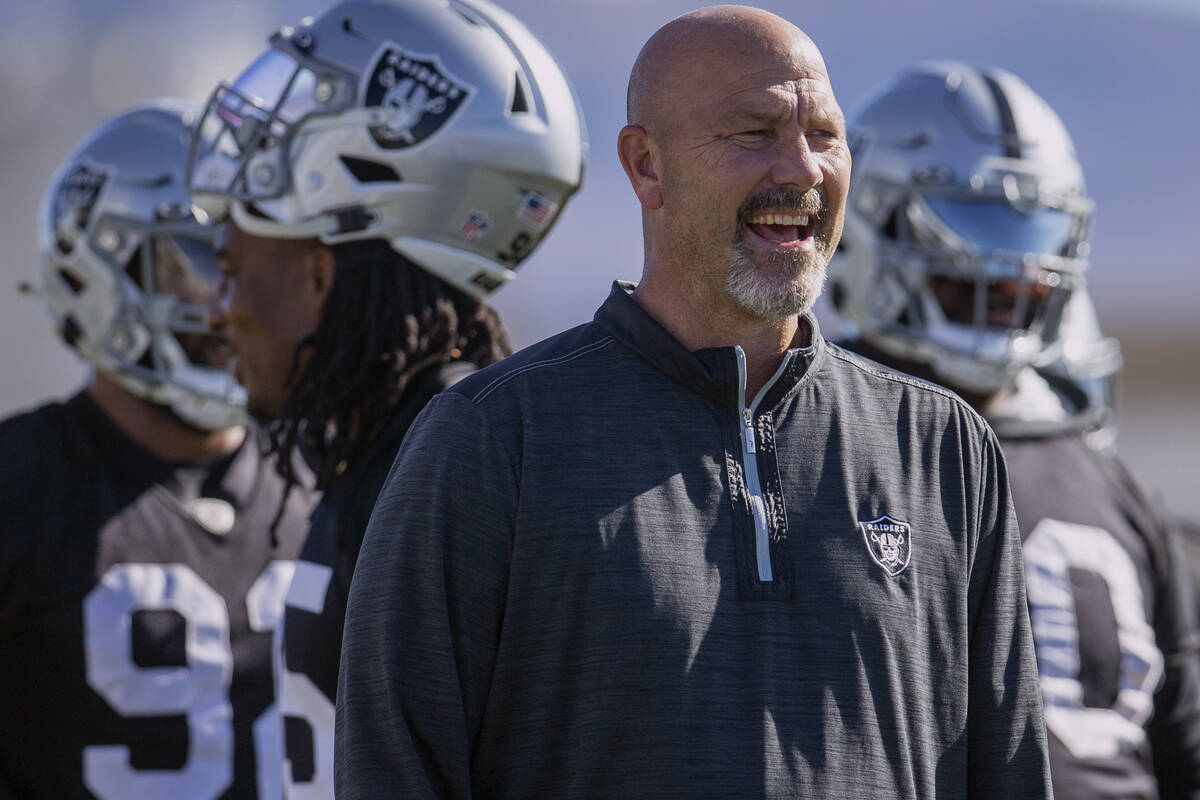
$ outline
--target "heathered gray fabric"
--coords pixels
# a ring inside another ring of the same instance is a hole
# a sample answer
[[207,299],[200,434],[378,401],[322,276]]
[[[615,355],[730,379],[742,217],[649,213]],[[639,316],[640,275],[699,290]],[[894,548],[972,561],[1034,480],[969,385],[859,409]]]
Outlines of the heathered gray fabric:
[[[754,531],[742,492],[736,366],[732,348],[688,353],[617,286],[594,320],[469,377],[434,400],[411,429],[375,508],[351,588],[338,693],[336,777],[339,798],[430,797],[1042,798],[1050,795],[1044,730],[1025,599],[1020,543],[1001,457],[986,425],[966,405],[943,389],[894,373],[825,343],[806,317],[810,343],[760,406],[758,467],[768,502],[775,583],[761,584],[754,571]],[[912,526],[911,564],[894,578],[872,560],[859,523],[886,515]]]

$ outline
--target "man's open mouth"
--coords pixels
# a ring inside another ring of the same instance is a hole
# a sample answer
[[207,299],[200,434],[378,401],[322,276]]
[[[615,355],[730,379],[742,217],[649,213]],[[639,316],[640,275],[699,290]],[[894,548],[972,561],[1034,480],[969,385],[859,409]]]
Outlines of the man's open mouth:
[[758,212],[744,218],[744,222],[751,232],[763,239],[781,245],[800,245],[811,239],[815,225],[815,218],[808,214],[764,212]]

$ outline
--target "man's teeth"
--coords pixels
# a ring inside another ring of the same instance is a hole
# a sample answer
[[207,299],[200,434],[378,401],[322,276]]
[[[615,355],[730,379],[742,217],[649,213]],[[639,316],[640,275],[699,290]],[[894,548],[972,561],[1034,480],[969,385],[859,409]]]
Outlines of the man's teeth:
[[759,214],[750,216],[746,221],[751,224],[772,225],[803,226],[808,224],[809,219],[808,215],[797,216],[774,214]]

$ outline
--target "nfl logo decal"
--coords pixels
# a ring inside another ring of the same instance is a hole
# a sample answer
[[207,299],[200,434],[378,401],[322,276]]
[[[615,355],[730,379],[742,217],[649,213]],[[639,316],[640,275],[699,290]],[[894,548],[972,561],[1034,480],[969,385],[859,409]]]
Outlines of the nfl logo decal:
[[364,89],[364,103],[366,107],[379,107],[385,114],[382,124],[370,126],[369,130],[376,143],[385,148],[400,149],[416,145],[433,135],[447,123],[469,98],[473,89],[448,74],[440,65],[436,56],[419,56],[405,51],[394,44],[388,43],[382,49]]
[[484,212],[476,211],[472,211],[467,219],[460,228],[460,234],[466,239],[470,241],[477,241],[485,235],[492,225],[491,221]]
[[872,559],[892,577],[897,576],[909,566],[911,554],[911,527],[906,523],[885,515],[871,521],[859,521],[858,525],[863,534],[865,542]]

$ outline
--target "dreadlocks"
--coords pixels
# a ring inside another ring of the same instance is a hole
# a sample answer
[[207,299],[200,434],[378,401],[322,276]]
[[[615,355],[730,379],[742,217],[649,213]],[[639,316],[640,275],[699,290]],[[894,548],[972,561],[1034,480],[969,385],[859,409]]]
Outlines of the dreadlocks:
[[297,481],[291,455],[299,447],[316,469],[318,488],[325,488],[332,478],[360,456],[386,424],[413,377],[429,367],[461,358],[483,367],[511,354],[511,347],[497,313],[487,305],[450,286],[404,258],[385,241],[376,239],[333,245],[336,272],[318,327],[298,345],[288,381],[289,393],[278,417],[269,427],[270,449],[279,454],[279,471],[291,485]]

